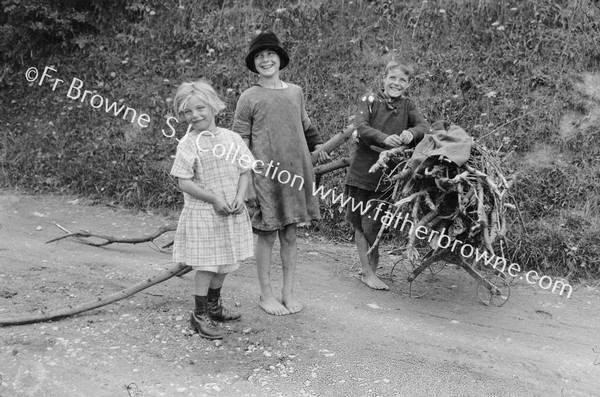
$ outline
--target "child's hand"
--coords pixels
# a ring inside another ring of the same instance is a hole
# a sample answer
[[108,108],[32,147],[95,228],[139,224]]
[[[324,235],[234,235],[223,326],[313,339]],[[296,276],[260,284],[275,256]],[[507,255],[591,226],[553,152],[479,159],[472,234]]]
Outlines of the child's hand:
[[387,136],[383,142],[386,146],[391,147],[397,147],[403,145],[404,143],[400,136],[393,134],[395,135],[391,135]]
[[407,145],[411,143],[413,141],[414,137],[412,133],[413,132],[407,131],[409,130],[404,130],[399,136],[403,143],[403,144]]
[[225,202],[224,201],[220,199],[216,199],[212,204],[214,209],[217,214],[225,216],[230,214],[232,211],[231,207]]
[[231,209],[231,213],[235,214],[239,214],[243,212],[245,207],[245,201],[243,197],[238,195],[235,198],[230,206]]
[[314,163],[316,163],[323,164],[331,161],[331,157],[327,152],[318,149],[311,153],[311,159],[314,165]]

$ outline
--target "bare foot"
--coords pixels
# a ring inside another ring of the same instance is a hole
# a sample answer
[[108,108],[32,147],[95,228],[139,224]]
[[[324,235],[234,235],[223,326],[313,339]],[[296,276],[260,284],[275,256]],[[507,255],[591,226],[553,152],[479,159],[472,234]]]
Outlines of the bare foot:
[[300,312],[303,308],[303,304],[299,301],[292,297],[289,298],[284,300],[283,299],[283,303],[287,309],[288,309],[290,314],[296,313]]
[[373,274],[368,275],[363,273],[361,276],[361,281],[368,286],[373,289],[378,290],[389,290],[389,288],[377,275]]
[[264,300],[261,296],[259,306],[267,313],[273,315],[278,315],[278,316],[290,314],[289,310],[284,306],[274,297],[271,297]]

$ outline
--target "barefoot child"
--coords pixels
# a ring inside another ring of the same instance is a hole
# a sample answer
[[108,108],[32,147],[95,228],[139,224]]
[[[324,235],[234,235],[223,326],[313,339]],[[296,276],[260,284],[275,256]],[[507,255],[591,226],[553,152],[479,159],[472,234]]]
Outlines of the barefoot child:
[[[409,66],[392,60],[385,68],[384,88],[375,95],[371,94],[362,98],[354,123],[359,136],[359,144],[349,169],[346,182],[346,194],[354,199],[346,207],[346,221],[352,224],[355,231],[355,240],[362,268],[361,281],[372,289],[387,290],[388,286],[375,274],[379,263],[379,251],[375,249],[367,256],[367,252],[376,239],[379,230],[382,224],[377,207],[390,198],[389,184],[378,184],[382,175],[382,170],[369,174],[369,170],[379,158],[379,153],[370,149],[371,145],[388,148],[403,145],[416,145],[431,128],[412,101],[402,96],[408,87],[412,71]],[[370,205],[370,210],[363,214],[359,211],[353,211],[352,208],[357,209],[359,200],[363,202],[363,209]],[[370,200],[375,200],[370,204],[366,204]]]
[[[190,265],[195,271],[195,308],[190,317],[191,328],[207,339],[222,339],[226,332],[215,323],[240,320],[240,314],[223,307],[220,298],[220,291],[227,274],[237,269],[240,261],[252,256],[253,246],[251,225],[248,213],[244,203],[250,178],[250,169],[242,167],[241,159],[247,156],[248,164],[253,162],[252,155],[240,137],[231,131],[215,126],[215,116],[226,107],[211,86],[203,81],[180,84],[174,99],[174,109],[176,114],[185,119],[190,126],[187,133],[178,145],[171,175],[177,177],[184,196],[184,205],[177,228],[173,250],[173,261]],[[223,156],[221,146],[226,150],[231,147],[237,148],[239,157]]]
[[[322,140],[307,114],[302,90],[299,86],[281,81],[279,73],[289,62],[289,57],[274,33],[266,32],[258,35],[251,43],[245,62],[248,69],[259,75],[258,84],[244,91],[238,100],[232,129],[240,135],[248,145],[259,165],[253,168],[253,184],[249,189],[248,202],[253,202],[259,208],[252,216],[253,231],[258,235],[255,252],[260,289],[260,308],[273,315],[283,315],[299,312],[303,306],[295,297],[293,287],[297,256],[296,229],[298,225],[320,217],[318,202],[312,191],[314,177],[310,152],[322,146]],[[274,296],[271,285],[270,275],[273,245],[278,236],[280,241],[283,272],[282,302]],[[328,156],[322,152],[318,156],[322,161]]]

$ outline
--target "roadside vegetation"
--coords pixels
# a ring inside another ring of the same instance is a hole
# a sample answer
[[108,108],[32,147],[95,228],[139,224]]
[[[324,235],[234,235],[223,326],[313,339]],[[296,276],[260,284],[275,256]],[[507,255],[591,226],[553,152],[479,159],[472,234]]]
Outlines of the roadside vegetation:
[[[270,0],[140,1],[1,0],[0,21],[0,185],[31,193],[45,192],[78,194],[104,202],[145,210],[179,209],[183,199],[169,173],[178,138],[186,132],[184,126],[172,122],[171,98],[177,85],[185,79],[208,78],[228,104],[218,123],[230,128],[237,98],[256,79],[242,64],[250,40],[258,31],[273,30],[282,39],[292,61],[281,77],[304,87],[309,112],[325,140],[348,125],[359,97],[377,88],[385,62],[395,56],[415,63],[417,70],[410,94],[430,121],[443,120],[459,125],[496,155],[508,173],[519,172],[512,199],[517,208],[509,212],[510,223],[505,256],[527,268],[572,280],[600,277],[599,199],[600,195],[600,98],[581,93],[600,72],[600,4],[596,1],[523,0],[519,1],[461,0],[405,1],[377,0],[301,0],[290,3]],[[345,240],[351,236],[336,205],[322,201],[323,219],[312,226],[314,232]],[[113,103],[149,115],[148,127],[105,109]],[[54,80],[50,77],[41,85],[26,80],[25,71],[34,66],[41,72],[48,66],[53,77],[64,80],[53,89]],[[322,177],[326,188],[343,188],[344,169]],[[92,92],[83,100],[67,94],[74,77],[82,82],[79,89]],[[92,94],[102,96],[104,104],[96,110],[89,101]],[[347,143],[335,156],[347,156],[353,145]]]

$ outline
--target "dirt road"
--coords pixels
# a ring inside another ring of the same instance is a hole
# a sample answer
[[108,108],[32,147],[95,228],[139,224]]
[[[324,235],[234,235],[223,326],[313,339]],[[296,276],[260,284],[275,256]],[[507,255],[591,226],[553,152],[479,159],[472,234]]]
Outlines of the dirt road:
[[[529,285],[512,284],[510,300],[501,308],[483,306],[476,297],[476,284],[466,272],[449,266],[438,275],[433,291],[417,300],[392,292],[371,291],[357,280],[356,252],[352,245],[331,243],[311,235],[300,238],[297,293],[306,305],[301,314],[272,318],[257,307],[258,286],[253,261],[229,277],[223,290],[227,305],[238,305],[244,320],[232,326],[221,345],[188,333],[188,316],[192,306],[192,274],[164,282],[121,302],[56,322],[0,328],[0,396],[109,396],[429,396],[600,396],[600,290],[578,284],[569,300]],[[45,245],[46,241],[64,234],[53,222],[73,231],[86,230],[122,237],[150,234],[163,224],[176,222],[175,214],[168,217],[91,205],[73,197],[29,196],[0,191],[0,318],[62,308],[116,292],[166,268],[171,255],[156,251],[151,245],[113,245],[103,248],[88,247],[72,239]],[[395,259],[384,255],[382,274],[389,273]],[[279,265],[272,274],[280,286],[281,273]],[[167,235],[157,243],[167,243],[172,235]]]

